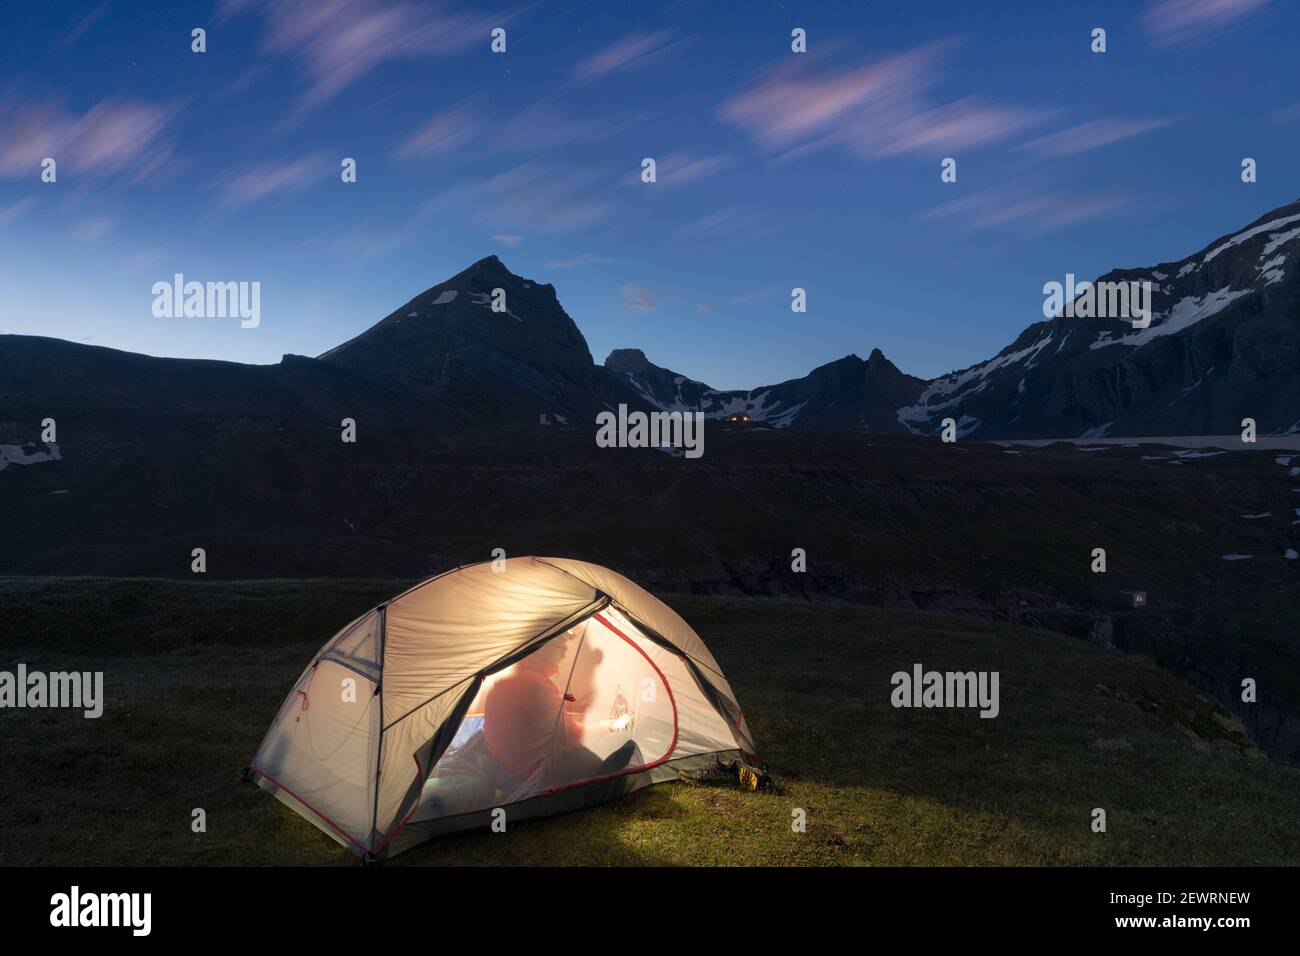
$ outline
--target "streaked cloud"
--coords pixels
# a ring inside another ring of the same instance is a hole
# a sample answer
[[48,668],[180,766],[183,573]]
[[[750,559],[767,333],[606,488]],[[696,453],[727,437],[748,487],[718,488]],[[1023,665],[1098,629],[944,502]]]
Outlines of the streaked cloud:
[[1156,46],[1168,46],[1194,43],[1225,31],[1268,5],[1271,0],[1159,0],[1146,6],[1140,21]]
[[748,290],[731,296],[729,300],[730,304],[735,305],[745,304],[751,301],[767,297],[773,294],[775,290],[771,287],[766,286]]
[[1109,118],[1089,121],[1023,143],[1023,148],[1049,157],[1058,158],[1076,155],[1126,140],[1163,127],[1175,122],[1174,118]]
[[655,291],[653,287],[638,285],[624,285],[619,289],[624,298],[623,307],[640,311],[653,311],[655,307],[654,295]]
[[0,127],[5,133],[0,139],[0,177],[39,177],[41,161],[47,157],[55,158],[60,173],[67,171],[86,175],[99,176],[140,169],[157,161],[157,154],[169,148],[160,139],[175,110],[139,100],[113,99],[103,101],[81,114],[67,112],[55,103],[36,101],[18,104],[16,93],[0,98]]
[[36,200],[32,197],[26,197],[13,203],[6,207],[0,209],[0,224],[14,221],[20,218],[36,205]]
[[504,233],[544,234],[563,233],[594,224],[610,215],[616,204],[610,193],[608,176],[581,167],[528,161],[481,180],[467,181],[442,191],[423,205],[429,218],[445,219],[454,217],[470,221]]
[[70,48],[108,12],[110,4],[105,0],[94,7],[84,15],[78,19],[56,44],[55,49],[61,51]]
[[496,117],[482,98],[476,97],[437,112],[411,136],[398,146],[395,153],[399,160],[413,160],[475,148],[485,153],[507,154],[520,153],[536,154],[577,143],[592,143],[612,136],[629,126],[630,120],[603,121],[575,117],[556,102],[548,100],[540,101],[504,117]]
[[606,218],[614,210],[615,202],[595,197],[608,190],[609,180],[582,168],[553,166],[541,163],[526,163],[482,179],[471,179],[452,185],[416,204],[409,214],[395,222],[387,219],[355,224],[341,233],[329,232],[311,239],[306,247],[324,247],[352,261],[371,262],[385,257],[415,241],[427,242],[431,234],[461,235],[467,223],[481,227],[495,240],[511,248],[524,241],[525,233],[547,235],[568,233]]
[[[738,307],[762,299],[770,297],[778,291],[772,287],[766,286],[747,290],[728,297],[725,304],[731,307]],[[704,314],[715,312],[718,306],[714,301],[705,301],[696,304],[695,311]]]
[[880,136],[880,131],[859,130],[849,138],[850,148],[865,158],[885,157],[909,154],[936,156],[961,149],[970,150],[1001,141],[1047,118],[1049,112],[998,106],[972,96],[903,120],[896,129]]
[[866,160],[909,154],[940,156],[962,149],[973,149],[1001,141],[1047,118],[1047,111],[1004,106],[972,96],[943,105],[932,104],[932,91],[941,81],[940,66],[957,41],[946,38],[873,63],[847,70],[821,66],[825,61],[802,56],[771,69],[756,84],[719,106],[719,117],[748,131],[766,150],[790,156],[837,146]]
[[297,159],[261,163],[230,174],[217,182],[217,188],[223,202],[228,208],[239,209],[267,198],[300,192],[310,187],[328,182],[331,175],[336,176],[335,158],[322,150]]
[[114,219],[100,216],[88,218],[80,221],[74,226],[72,234],[74,240],[79,243],[90,242],[102,237],[112,230],[116,224]]
[[705,214],[689,221],[675,231],[675,237],[681,239],[730,233],[753,227],[762,219],[761,214],[737,205],[730,205]]
[[397,147],[396,154],[399,159],[416,159],[453,151],[467,146],[481,134],[485,126],[481,102],[471,100],[448,108],[435,114],[410,137]]
[[518,112],[493,125],[491,140],[493,146],[501,151],[535,153],[556,148],[580,141],[588,141],[608,135],[611,127],[590,119],[575,118],[553,101],[540,101]]
[[1298,102],[1277,110],[1272,114],[1271,118],[1274,124],[1279,125],[1283,125],[1300,120],[1300,102]]
[[990,187],[958,199],[933,206],[921,213],[918,219],[929,222],[952,221],[961,228],[972,230],[1013,227],[1029,233],[1041,233],[1119,212],[1132,204],[1132,198],[1112,194],[1098,193],[1069,194],[1056,192]]
[[[732,164],[731,156],[724,155],[696,155],[690,152],[676,151],[656,159],[656,185],[672,188],[685,185],[699,181],[717,174]],[[641,186],[639,166],[633,173],[635,183]]]
[[452,56],[481,43],[486,51],[491,29],[509,22],[508,14],[453,9],[444,4],[417,5],[406,3],[387,3],[380,0],[271,0],[261,5],[245,0],[224,0],[218,9],[218,20],[245,14],[261,15],[265,23],[260,45],[265,54],[283,55],[295,62],[307,79],[299,107],[307,110],[324,104],[369,73],[386,63]]
[[590,56],[579,61],[572,70],[572,77],[576,82],[585,83],[597,80],[616,72],[637,70],[648,66],[666,55],[686,41],[673,39],[672,31],[661,30],[652,32],[637,32],[626,36]]

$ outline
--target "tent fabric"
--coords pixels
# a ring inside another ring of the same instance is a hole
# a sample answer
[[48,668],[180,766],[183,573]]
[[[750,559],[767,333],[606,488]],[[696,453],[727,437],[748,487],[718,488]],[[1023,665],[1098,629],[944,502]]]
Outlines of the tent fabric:
[[380,860],[435,835],[484,826],[494,811],[505,807],[510,821],[574,809],[676,778],[680,770],[720,756],[753,755],[754,745],[731,688],[707,647],[679,615],[627,578],[600,566],[570,559],[526,557],[466,566],[427,580],[353,620],[328,641],[296,681],[249,766],[249,776],[351,851]]

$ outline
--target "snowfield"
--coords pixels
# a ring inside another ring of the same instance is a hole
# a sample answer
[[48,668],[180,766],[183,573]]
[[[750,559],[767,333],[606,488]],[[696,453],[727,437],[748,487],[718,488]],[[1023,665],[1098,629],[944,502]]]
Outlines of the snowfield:
[[[8,445],[0,444],[0,472],[10,465],[29,465],[51,461],[61,460],[61,454],[57,443],[53,443],[47,446],[39,446],[34,443],[30,443],[26,445]],[[49,450],[27,451],[27,448],[44,447]]]
[[1153,314],[1151,326],[1114,339],[1110,332],[1099,333],[1098,338],[1088,346],[1093,350],[1114,345],[1121,345],[1138,348],[1161,336],[1175,334],[1220,311],[1233,301],[1249,293],[1251,289],[1233,290],[1226,287],[1199,299],[1189,296],[1178,300],[1169,311]]

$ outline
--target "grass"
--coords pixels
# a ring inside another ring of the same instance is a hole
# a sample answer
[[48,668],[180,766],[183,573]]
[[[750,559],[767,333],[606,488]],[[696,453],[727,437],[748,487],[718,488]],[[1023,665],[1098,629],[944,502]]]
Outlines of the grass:
[[[1143,659],[1021,627],[835,604],[758,599],[681,597],[669,599],[705,640],[728,674],[780,790],[753,794],[722,784],[669,783],[596,808],[491,834],[470,834],[433,841],[396,858],[390,864],[1126,865],[1300,864],[1300,772],[1268,762],[1221,707]],[[107,706],[97,721],[66,711],[4,710],[0,783],[0,864],[349,864],[356,860],[281,803],[237,779],[296,675],[331,632],[364,609],[402,589],[403,582],[313,580],[192,584],[148,579],[0,578],[0,668],[104,670]],[[1001,715],[982,720],[974,710],[908,710],[890,706],[890,675],[917,662],[936,670],[998,670]],[[807,833],[791,832],[793,808],[807,811]],[[1091,812],[1106,809],[1107,833],[1091,832]],[[191,812],[206,811],[207,832],[191,832]]]

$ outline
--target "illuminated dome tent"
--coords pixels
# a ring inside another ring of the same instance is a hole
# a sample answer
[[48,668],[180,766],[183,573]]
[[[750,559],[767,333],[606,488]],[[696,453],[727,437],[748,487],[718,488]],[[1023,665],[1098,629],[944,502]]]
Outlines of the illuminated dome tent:
[[722,759],[754,758],[754,745],[730,686],[706,646],[679,615],[624,576],[588,562],[557,558],[523,557],[463,567],[425,581],[357,618],[326,643],[299,678],[281,707],[245,774],[368,862],[378,861],[440,834],[489,826],[504,815],[506,824],[590,806]]

